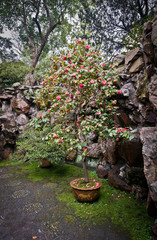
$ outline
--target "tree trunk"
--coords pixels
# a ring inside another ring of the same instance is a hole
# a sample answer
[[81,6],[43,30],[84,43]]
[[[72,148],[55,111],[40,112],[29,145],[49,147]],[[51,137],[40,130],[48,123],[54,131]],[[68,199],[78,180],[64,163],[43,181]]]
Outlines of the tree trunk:
[[86,164],[86,157],[84,155],[83,160],[83,168],[85,177],[85,181],[88,182],[89,182],[89,178]]
[[41,54],[43,50],[46,43],[48,36],[45,40],[44,38],[43,40],[40,47],[38,51],[34,57],[32,63],[30,72],[27,74],[24,80],[24,85],[33,86],[35,82],[35,80],[34,75],[33,75],[37,64],[39,60]]
[[33,86],[35,82],[35,79],[33,74],[34,70],[32,70],[25,76],[24,81],[24,83],[22,83],[26,86]]

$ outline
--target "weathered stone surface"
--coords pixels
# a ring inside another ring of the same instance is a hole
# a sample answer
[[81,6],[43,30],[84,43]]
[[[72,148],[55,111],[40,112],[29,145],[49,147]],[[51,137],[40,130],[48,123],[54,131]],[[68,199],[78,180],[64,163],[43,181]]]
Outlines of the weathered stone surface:
[[72,162],[76,160],[77,154],[77,152],[76,151],[72,151],[70,152],[66,155],[66,159],[69,161],[73,161]]
[[141,73],[137,78],[136,89],[136,94],[138,97],[140,101],[145,102],[148,98],[148,85],[150,80],[149,79],[146,73],[145,74]]
[[144,66],[144,62],[142,57],[139,57],[132,65],[130,69],[129,68],[129,72],[132,74],[133,73],[139,72]]
[[132,191],[132,187],[127,184],[126,182],[121,179],[117,175],[114,171],[110,171],[108,174],[108,182],[111,186],[115,186],[114,187],[123,191],[130,192]]
[[93,158],[99,158],[101,155],[101,148],[99,144],[98,143],[95,143],[91,144],[88,148],[87,156]]
[[154,181],[151,185],[150,183],[150,194],[153,201],[157,203],[157,181],[155,183]]
[[152,29],[152,23],[153,22],[149,21],[145,23],[144,22],[144,26],[143,33],[145,34],[149,33]]
[[148,193],[147,202],[147,207],[146,208],[147,212],[151,217],[152,215],[152,217],[157,215],[157,209],[154,202],[151,197],[150,194],[151,193]]
[[0,100],[3,100],[10,99],[14,96],[12,95],[0,95]]
[[155,21],[152,26],[152,33],[151,37],[153,45],[157,46],[157,21]]
[[101,149],[101,154],[102,152],[103,157],[106,161],[112,165],[115,165],[119,158],[117,149],[116,142],[115,142],[111,139],[110,138],[105,141],[102,141],[100,145]]
[[10,101],[9,103],[6,99],[6,101],[2,101],[2,107],[1,108],[4,113],[8,113],[8,112],[12,113],[12,108],[10,104]]
[[28,111],[28,116],[31,118],[36,117],[38,112],[37,107],[35,104],[34,106],[30,106],[29,113]]
[[148,86],[149,95],[149,99],[151,103],[152,103],[156,110],[157,108],[157,75],[154,75],[151,79],[151,81]]
[[99,178],[103,178],[102,179],[107,177],[110,170],[111,170],[109,166],[106,161],[100,161],[97,166],[96,168],[96,172]]
[[133,185],[132,188],[132,192],[135,196],[137,198],[143,199],[147,199],[148,192],[147,188],[144,188],[139,185]]
[[124,85],[121,89],[121,91],[124,97],[127,97],[128,101],[125,102],[125,103],[127,107],[128,108],[132,107],[129,105],[132,105],[138,107],[138,100],[136,95],[136,91],[132,83],[128,83]]
[[119,125],[123,127],[128,126],[132,125],[131,124],[131,122],[129,118],[128,114],[127,114],[124,112],[119,112],[119,113],[116,117],[115,115],[115,120]]
[[136,48],[128,52],[125,56],[125,65],[127,65],[131,62],[135,61],[141,54],[141,52],[140,48]]
[[0,149],[4,147],[6,143],[6,140],[2,134],[0,136]]
[[143,146],[142,148],[142,152],[144,160],[144,171],[148,184],[149,185],[157,181],[157,127],[145,127],[140,130],[140,138],[142,142]]
[[13,84],[14,89],[15,88],[19,88],[21,85],[21,83],[19,82],[17,82]]
[[150,56],[152,55],[153,57],[154,53],[154,49],[152,45],[151,40],[150,42],[148,41],[146,42],[144,42],[143,47],[144,52],[148,55],[147,56],[151,57]]
[[152,230],[155,236],[156,235],[157,237],[157,224],[155,224],[152,226]]
[[13,149],[14,151],[13,147],[6,147],[3,152],[3,159],[5,160],[9,158],[11,153],[13,153]]
[[102,179],[108,176],[108,174],[109,170],[102,165],[98,165],[96,169],[96,172],[99,178],[103,178]]
[[128,142],[124,140],[120,145],[118,149],[119,154],[126,162],[129,166],[137,166],[135,167],[141,166],[139,167],[143,166],[143,162],[142,149],[142,144],[139,138],[139,134],[137,133],[132,140]]
[[143,167],[131,167],[127,164],[124,164],[120,169],[119,176],[124,180],[130,185],[139,186],[142,188],[148,189],[147,184],[147,182],[144,174]]
[[18,115],[18,117],[16,118],[16,122],[19,126],[24,125],[25,125],[29,122],[29,118],[24,114],[22,114]]
[[51,162],[47,159],[39,159],[40,167],[42,168],[46,168],[51,167]]
[[22,113],[27,114],[29,111],[29,107],[30,107],[28,103],[26,103],[23,99],[19,99],[15,98],[12,102],[12,104],[11,102],[12,107],[17,114],[21,114]]
[[3,124],[4,128],[7,128],[8,129],[16,127],[16,124],[14,114],[8,112],[8,113],[3,114],[5,115],[0,116],[0,124]]
[[[38,86],[32,86],[34,87],[25,86],[23,87],[20,83],[16,83],[12,86],[15,88],[10,88],[0,89],[0,128],[1,132],[0,139],[0,159],[9,157],[8,145],[11,149],[11,151],[15,148],[17,136],[21,133],[26,129],[26,123],[28,123],[29,119],[35,116],[36,116],[37,111],[37,107],[33,102],[30,109],[29,104],[23,99],[26,99],[26,94],[33,94],[36,90],[41,88]],[[33,100],[31,96],[32,102]]]

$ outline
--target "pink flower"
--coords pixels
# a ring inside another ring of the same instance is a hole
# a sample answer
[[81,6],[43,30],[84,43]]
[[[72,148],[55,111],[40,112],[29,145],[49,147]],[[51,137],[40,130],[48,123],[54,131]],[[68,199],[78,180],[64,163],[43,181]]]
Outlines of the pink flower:
[[66,86],[66,83],[63,83],[63,86]]
[[118,92],[117,90],[117,94],[121,94],[122,93],[120,89]]
[[84,85],[82,83],[79,85],[81,89],[82,87],[83,89]]
[[90,83],[94,83],[94,80],[91,80]]
[[66,57],[64,57],[63,60],[66,60]]
[[59,96],[57,96],[56,99],[59,100],[62,98]]
[[101,111],[99,111],[98,110],[97,115],[101,115]]
[[42,116],[40,116],[40,119],[42,119]]
[[89,49],[91,47],[88,45],[87,44],[86,49]]
[[105,79],[102,83],[103,83],[104,86],[106,83],[107,83]]
[[96,187],[100,186],[99,185],[99,184],[100,183],[96,182]]
[[77,43],[80,44],[81,44],[81,41],[77,39]]
[[68,96],[69,94],[69,92],[67,92],[64,94]]
[[87,147],[83,147],[83,151],[87,150]]
[[76,94],[79,95],[80,93],[80,91],[77,91]]
[[55,134],[54,133],[53,138],[57,138],[57,135]]
[[85,66],[81,65],[81,69],[84,69],[84,67]]
[[119,140],[119,138],[116,138],[116,142],[120,141]]
[[68,69],[65,69],[65,72],[68,72]]

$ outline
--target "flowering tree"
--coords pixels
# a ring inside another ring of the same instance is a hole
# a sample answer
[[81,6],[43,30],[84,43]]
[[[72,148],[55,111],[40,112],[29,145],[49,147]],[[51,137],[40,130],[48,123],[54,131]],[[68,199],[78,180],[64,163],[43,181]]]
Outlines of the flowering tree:
[[[117,113],[118,106],[116,106],[117,102],[116,98],[117,94],[121,94],[121,91],[116,88],[115,84],[117,80],[117,76],[113,65],[106,64],[102,55],[98,52],[92,50],[85,40],[77,40],[76,43],[69,44],[69,48],[58,56],[53,57],[51,70],[42,84],[42,88],[38,94],[36,101],[38,102],[43,109],[47,109],[47,116],[49,119],[50,131],[47,137],[50,143],[55,142],[67,152],[74,150],[82,153],[83,166],[85,174],[85,178],[88,183],[89,180],[86,165],[86,158],[88,150],[90,136],[93,134],[100,140],[109,137],[113,138],[115,141],[119,141],[123,137],[130,139],[130,134],[129,129],[119,127],[115,124],[114,117]],[[43,119],[42,118],[38,120],[41,123]]]

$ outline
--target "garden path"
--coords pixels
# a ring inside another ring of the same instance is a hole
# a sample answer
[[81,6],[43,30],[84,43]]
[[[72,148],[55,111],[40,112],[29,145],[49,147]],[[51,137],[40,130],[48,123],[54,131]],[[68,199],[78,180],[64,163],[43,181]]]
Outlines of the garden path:
[[[62,201],[58,201],[57,196],[60,183],[57,179],[55,181],[51,182],[45,180],[41,181],[33,182],[26,178],[25,176],[17,166],[7,166],[3,167],[0,167],[0,240],[29,240],[33,239],[42,240],[114,240],[130,240],[124,233],[117,231],[111,224],[103,222],[101,226],[95,225],[89,222],[88,227],[84,225],[81,219],[77,217],[73,211]],[[59,191],[64,191],[64,185],[63,188]]]

